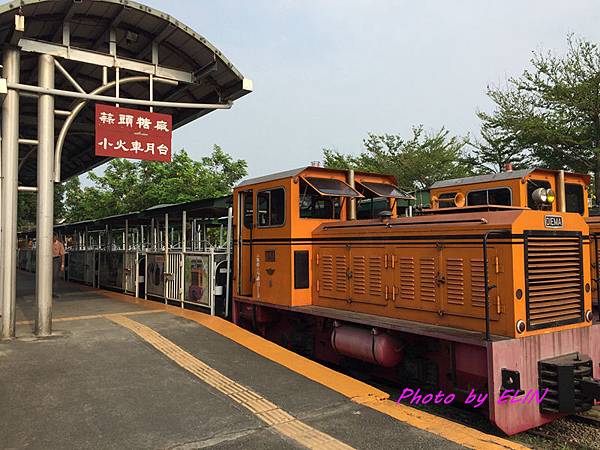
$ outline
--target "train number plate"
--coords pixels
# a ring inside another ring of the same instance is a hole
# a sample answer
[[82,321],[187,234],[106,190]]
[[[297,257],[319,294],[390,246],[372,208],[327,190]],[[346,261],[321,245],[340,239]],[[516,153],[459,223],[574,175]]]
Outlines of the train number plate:
[[562,216],[550,215],[546,215],[545,218],[545,227],[548,228],[562,228],[563,226],[563,218]]

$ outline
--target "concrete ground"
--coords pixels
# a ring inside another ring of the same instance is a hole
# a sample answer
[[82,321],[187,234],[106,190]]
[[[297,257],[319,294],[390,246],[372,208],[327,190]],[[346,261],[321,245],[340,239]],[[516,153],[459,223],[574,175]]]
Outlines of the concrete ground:
[[[0,342],[0,448],[86,449],[90,448],[155,448],[186,449],[212,447],[221,449],[234,448],[302,448],[311,444],[307,440],[268,424],[257,414],[204,381],[152,344],[152,339],[168,340],[188,354],[187,360],[206,364],[216,371],[271,402],[319,435],[331,437],[330,444],[314,448],[353,448],[444,449],[463,448],[454,443],[356,403],[332,390],[257,354],[195,322],[161,311],[150,311],[134,304],[103,296],[101,292],[65,283],[58,288],[61,295],[54,303],[54,317],[66,319],[55,322],[56,337],[37,341],[31,334],[34,315],[33,274],[18,272],[18,339]],[[103,315],[116,313],[123,314],[150,337],[145,338]],[[93,316],[77,320],[80,316]]]

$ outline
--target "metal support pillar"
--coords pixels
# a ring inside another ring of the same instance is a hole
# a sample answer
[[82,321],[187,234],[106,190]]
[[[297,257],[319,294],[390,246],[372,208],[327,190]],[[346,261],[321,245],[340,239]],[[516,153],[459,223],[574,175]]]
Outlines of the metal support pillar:
[[[54,97],[48,94],[44,94],[39,96],[38,105],[38,140],[37,171],[38,194],[37,199],[37,230],[36,279],[37,313],[36,332],[37,336],[46,336],[52,334],[53,252],[53,234],[54,212],[53,208],[54,198],[54,126]],[[42,54],[38,59],[38,86],[45,88],[54,88],[54,57]]]
[[129,244],[130,246],[129,237],[129,223],[128,219],[125,219],[125,229],[123,235],[123,279],[124,277],[123,284],[123,291],[127,293],[127,289],[129,278],[130,277],[135,275],[127,271],[130,269],[129,262]]
[[165,220],[164,229],[164,266],[163,270],[165,275],[164,286],[164,300],[165,304],[169,303],[167,302],[167,280],[166,276],[169,276],[170,272],[169,255],[169,218],[168,213],[165,213],[164,220]]
[[182,243],[181,248],[183,253],[185,253],[187,249],[187,211],[184,210],[182,213]]
[[225,297],[225,309],[224,314],[225,318],[229,318],[230,290],[231,259],[232,254],[232,250],[231,248],[233,237],[232,233],[233,229],[233,211],[232,207],[228,207],[227,224],[226,260],[227,270],[226,278]]
[[[17,218],[19,134],[19,92],[9,88],[2,106],[2,141],[1,158],[2,162],[1,213],[1,232],[0,244],[2,257],[0,261],[0,301],[2,305],[2,338],[11,338],[15,336],[16,282],[16,252]],[[9,82],[19,82],[20,64],[20,56],[19,49],[14,47],[4,47],[3,52],[3,63],[4,77]]]

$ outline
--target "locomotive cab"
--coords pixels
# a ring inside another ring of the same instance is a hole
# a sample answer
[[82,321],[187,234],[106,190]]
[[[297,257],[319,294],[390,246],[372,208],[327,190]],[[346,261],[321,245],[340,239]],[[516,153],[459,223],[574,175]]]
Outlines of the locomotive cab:
[[520,207],[556,212],[562,211],[578,213],[586,218],[589,214],[588,203],[588,187],[590,180],[589,175],[536,168],[502,172],[498,173],[442,181],[434,183],[431,187],[431,207],[436,209],[471,206],[485,206],[490,205]]
[[586,218],[590,233],[590,240],[592,287],[594,308],[593,309],[594,321],[600,321],[600,290],[597,285],[600,278],[600,266],[598,262],[600,257],[600,216],[590,216],[588,196],[589,175],[536,168],[538,169],[527,169],[435,182],[431,188],[431,207],[436,210],[447,208],[485,206],[508,207],[524,207],[552,212],[568,212],[577,213]]
[[397,188],[394,176],[312,167],[298,169],[244,181],[234,189],[235,244],[234,249],[237,261],[234,270],[234,292],[242,298],[264,303],[285,306],[311,305],[312,280],[310,274],[310,262],[312,258],[311,233],[322,224],[356,218],[374,218],[383,212],[386,217],[396,217],[398,199],[409,200],[414,198]]

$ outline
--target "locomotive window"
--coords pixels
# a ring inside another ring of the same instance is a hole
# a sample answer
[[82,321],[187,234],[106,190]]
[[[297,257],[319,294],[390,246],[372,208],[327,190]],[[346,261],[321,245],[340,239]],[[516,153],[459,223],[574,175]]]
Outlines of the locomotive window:
[[488,202],[487,195],[487,191],[485,190],[480,190],[482,191],[477,191],[469,192],[467,196],[467,205],[471,206],[480,205],[486,205]]
[[258,227],[270,227],[283,225],[285,218],[285,192],[283,188],[274,189],[258,192],[257,197],[257,219]]
[[251,228],[253,223],[253,191],[249,190],[244,192],[243,196],[244,196],[243,200],[244,220],[244,226],[247,228]]
[[322,195],[329,196],[359,197],[363,196],[347,184],[340,180],[329,178],[323,178],[307,177],[306,180],[310,185]]
[[[401,191],[398,187],[392,184],[375,182],[370,182],[362,181],[360,182],[356,182],[356,186],[361,186],[367,188],[360,192],[365,196],[374,197],[379,197],[396,198],[410,200],[414,200],[414,197],[406,193]],[[369,192],[364,192],[366,190]]]
[[357,219],[370,219],[377,218],[380,213],[384,211],[389,211],[393,208],[390,206],[390,202],[388,198],[380,197],[375,197],[377,198],[360,199],[357,205]]
[[455,207],[454,199],[457,193],[456,192],[453,192],[449,193],[444,193],[439,195],[438,200],[439,208],[444,208]]
[[300,182],[300,218],[319,219],[339,219],[340,217],[341,205],[339,197],[323,196],[318,192],[303,179],[301,177]]
[[584,214],[584,197],[583,186],[578,184],[570,183],[565,183],[565,189],[566,211],[569,212],[575,212],[580,214]]
[[508,188],[500,188],[496,189],[492,189],[488,190],[488,204],[493,205],[499,205],[510,206],[512,205],[511,190]]
[[532,196],[534,191],[539,188],[551,189],[551,185],[548,181],[544,180],[538,180],[530,179],[527,183],[527,193],[528,201],[527,206],[532,209],[536,209],[540,206],[534,201]]
[[509,188],[498,188],[494,189],[482,190],[469,192],[467,196],[467,205],[471,206],[486,205],[497,205],[510,206],[512,205],[511,192]]

